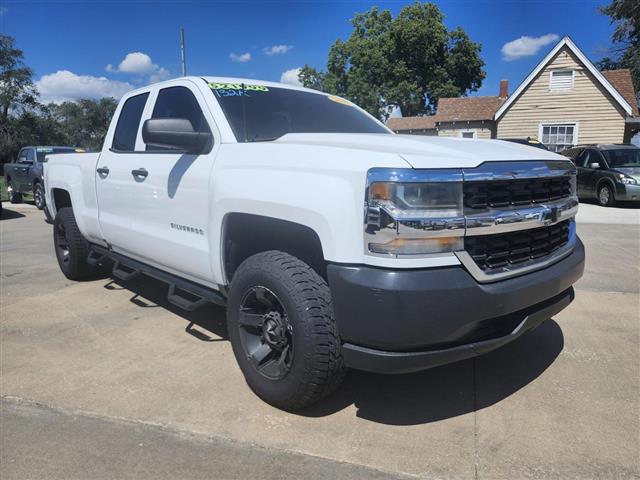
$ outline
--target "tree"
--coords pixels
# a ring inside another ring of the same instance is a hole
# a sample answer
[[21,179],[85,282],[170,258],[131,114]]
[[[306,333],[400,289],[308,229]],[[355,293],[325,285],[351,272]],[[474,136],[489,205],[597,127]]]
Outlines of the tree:
[[43,105],[39,103],[37,90],[32,80],[32,70],[24,64],[23,52],[15,46],[15,40],[11,37],[0,34],[0,163],[14,160],[20,148],[26,145],[63,145],[76,146],[91,150],[100,149],[117,104],[114,98],[103,98],[98,100],[86,99],[58,104]]
[[24,127],[18,123],[16,118],[12,117],[10,113],[20,113],[27,109],[37,106],[38,93],[32,80],[32,71],[24,64],[23,53],[20,49],[16,48],[14,38],[0,33],[0,162],[8,161],[17,153],[21,140],[21,133],[24,133]]
[[614,53],[616,58],[606,58],[599,62],[599,66],[621,68],[630,68],[635,89],[640,95],[640,2],[637,0],[613,0],[610,4],[601,8],[602,13],[609,16],[612,22],[616,25],[612,38],[616,46]]
[[24,64],[23,55],[23,51],[15,47],[15,42],[13,38],[4,34],[0,34],[0,121],[6,122],[11,109],[37,106],[38,93],[32,80],[33,71]]
[[439,97],[464,95],[479,88],[485,76],[483,69],[484,63],[480,56],[481,45],[471,41],[466,33],[460,27],[448,32],[443,22],[443,15],[435,4],[417,2],[402,9],[395,19],[389,11],[373,7],[368,12],[356,14],[352,20],[353,32],[347,41],[337,40],[328,51],[327,71],[319,71],[307,65],[302,68],[299,77],[303,85],[348,98],[375,116],[384,119],[388,116],[394,106],[399,106],[404,116],[429,114],[434,112]]
[[116,99],[110,98],[103,98],[98,100],[82,99],[75,102],[67,101],[60,104],[48,104],[47,109],[58,127],[66,145],[78,146],[90,150],[100,150],[110,122],[117,105]]

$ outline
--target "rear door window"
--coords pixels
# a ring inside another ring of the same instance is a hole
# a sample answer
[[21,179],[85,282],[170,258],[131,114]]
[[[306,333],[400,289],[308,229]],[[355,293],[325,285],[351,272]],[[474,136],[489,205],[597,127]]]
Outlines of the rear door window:
[[112,149],[123,152],[130,152],[135,150],[135,144],[140,122],[149,93],[147,92],[127,99],[120,113],[117,124],[112,145]]

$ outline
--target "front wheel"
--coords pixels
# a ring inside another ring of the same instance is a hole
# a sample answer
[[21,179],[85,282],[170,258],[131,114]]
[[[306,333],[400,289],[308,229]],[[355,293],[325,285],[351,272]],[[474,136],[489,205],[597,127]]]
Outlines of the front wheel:
[[95,276],[98,271],[98,267],[87,263],[88,251],[88,245],[78,228],[72,208],[67,207],[58,210],[54,220],[53,235],[54,245],[55,251],[59,266],[63,274],[70,280],[82,280]]
[[21,193],[16,192],[11,182],[9,182],[7,186],[8,199],[11,204],[15,204],[22,203],[23,198]]
[[33,192],[34,204],[39,210],[43,210],[45,206],[45,198],[44,191],[43,187],[41,183],[36,183],[34,186]]
[[610,207],[614,205],[615,201],[613,192],[611,188],[608,184],[604,184],[598,188],[598,203],[602,206]]
[[311,405],[335,390],[340,384],[346,371],[341,352],[341,345],[334,317],[330,291],[326,282],[309,265],[294,257],[281,251],[269,251],[254,255],[243,262],[235,273],[230,287],[227,311],[228,332],[235,356],[249,386],[257,395],[271,405],[287,410],[295,410]]

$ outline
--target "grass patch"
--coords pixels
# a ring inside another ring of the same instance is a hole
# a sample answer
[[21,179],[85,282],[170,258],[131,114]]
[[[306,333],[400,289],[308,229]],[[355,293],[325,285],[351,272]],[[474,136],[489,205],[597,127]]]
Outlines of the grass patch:
[[[7,193],[5,177],[4,176],[0,176],[0,200],[4,202],[8,202],[8,195]],[[32,197],[32,196],[28,194],[23,194],[23,198],[28,200],[33,198]]]
[[0,200],[4,201],[8,201],[8,197],[6,188],[6,184],[5,180],[3,176],[0,176]]

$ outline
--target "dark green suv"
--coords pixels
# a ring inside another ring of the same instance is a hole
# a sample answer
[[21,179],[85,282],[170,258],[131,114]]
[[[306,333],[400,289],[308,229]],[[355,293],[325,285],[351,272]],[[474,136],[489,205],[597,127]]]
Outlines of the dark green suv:
[[582,199],[596,199],[601,206],[611,206],[620,201],[640,202],[640,148],[633,145],[609,144],[597,144],[572,147],[560,153],[572,159],[577,168],[577,194]]

